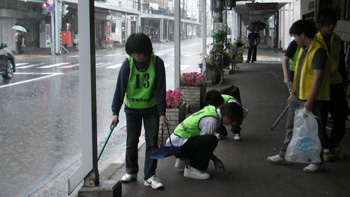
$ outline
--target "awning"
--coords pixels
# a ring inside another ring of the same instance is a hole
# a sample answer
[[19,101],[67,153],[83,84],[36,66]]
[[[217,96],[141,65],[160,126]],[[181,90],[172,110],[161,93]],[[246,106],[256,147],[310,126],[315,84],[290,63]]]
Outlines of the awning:
[[245,25],[247,25],[255,21],[261,21],[263,22],[267,20],[286,4],[288,3],[255,3],[237,2],[236,7],[233,9],[235,10],[237,14],[241,16],[241,20],[243,21]]

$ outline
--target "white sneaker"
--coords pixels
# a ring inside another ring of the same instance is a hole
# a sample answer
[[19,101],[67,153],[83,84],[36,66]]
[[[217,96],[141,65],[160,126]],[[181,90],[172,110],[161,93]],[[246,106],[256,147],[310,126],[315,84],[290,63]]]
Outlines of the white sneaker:
[[227,139],[227,136],[223,136],[220,134],[216,133],[215,136],[219,139],[217,140]]
[[271,156],[267,158],[267,162],[268,161],[274,164],[291,164],[291,163],[287,161],[279,155],[274,155],[276,156]]
[[323,165],[317,164],[310,164],[304,168],[303,171],[308,173],[319,172],[324,170],[322,166]]
[[150,186],[154,189],[159,189],[164,187],[164,186],[161,182],[160,178],[159,178],[155,175],[154,175],[146,180],[144,180],[144,186]]
[[175,163],[175,167],[177,168],[184,169],[187,164],[189,163],[189,160],[185,158],[177,158]]
[[122,182],[127,183],[137,180],[137,174],[130,174],[126,173],[121,179]]
[[185,167],[184,173],[184,177],[195,179],[201,180],[205,180],[210,178],[210,174],[205,172],[201,172],[201,171],[193,167],[189,168]]
[[234,140],[239,141],[237,140],[241,140],[241,138],[240,134],[234,134]]

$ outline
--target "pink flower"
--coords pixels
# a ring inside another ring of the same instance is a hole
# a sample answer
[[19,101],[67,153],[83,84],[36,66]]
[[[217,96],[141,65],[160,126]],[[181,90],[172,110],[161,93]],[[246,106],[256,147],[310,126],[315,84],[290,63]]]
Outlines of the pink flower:
[[171,103],[172,102],[168,100],[167,103],[167,107],[170,107]]
[[183,96],[181,92],[180,92],[178,88],[174,91],[172,90],[168,90],[166,93],[166,97],[167,107],[170,108],[177,108],[181,106],[183,102]]
[[189,73],[183,73],[181,77],[181,86],[197,86],[195,87],[201,86],[202,83],[205,83],[205,75],[204,75],[200,73],[195,72],[191,72]]

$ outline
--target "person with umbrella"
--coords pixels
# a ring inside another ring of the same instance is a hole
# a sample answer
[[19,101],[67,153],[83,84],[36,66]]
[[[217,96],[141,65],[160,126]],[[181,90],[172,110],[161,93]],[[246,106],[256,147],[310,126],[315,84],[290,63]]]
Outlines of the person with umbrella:
[[248,54],[248,55],[246,63],[249,63],[251,59],[253,64],[255,60],[256,62],[257,49],[257,45],[258,45],[260,41],[260,38],[259,34],[254,31],[248,34],[249,45]]
[[16,50],[17,54],[22,54],[23,52],[23,48],[25,48],[24,40],[24,36],[23,32],[27,32],[27,29],[23,26],[19,24],[14,25],[11,29],[17,30],[16,31],[15,35],[14,33],[13,41],[17,42],[16,43]]
[[16,50],[17,54],[22,54],[23,52],[23,48],[25,47],[24,40],[24,36],[22,32],[17,30],[15,34],[14,33],[13,41],[17,42],[16,43]]

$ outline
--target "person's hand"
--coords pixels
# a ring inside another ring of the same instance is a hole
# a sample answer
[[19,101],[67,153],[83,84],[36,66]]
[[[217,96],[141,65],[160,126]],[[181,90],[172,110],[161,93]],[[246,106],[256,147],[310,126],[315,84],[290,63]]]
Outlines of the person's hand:
[[160,116],[160,120],[163,124],[163,127],[167,127],[168,125],[168,121],[165,115],[161,115],[163,116]]
[[111,124],[110,125],[110,129],[112,129],[112,126],[116,127],[119,122],[119,119],[117,115],[113,115]]
[[288,83],[290,82],[289,77],[284,77],[284,84],[287,85],[288,88]]
[[307,100],[304,105],[305,108],[311,112],[312,112],[312,109],[313,105],[311,101]]
[[223,163],[220,159],[216,159],[214,162],[214,165],[215,169],[221,169],[225,170],[224,164]]

